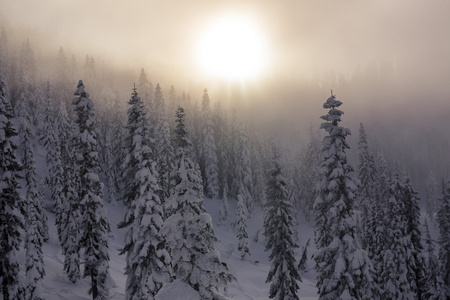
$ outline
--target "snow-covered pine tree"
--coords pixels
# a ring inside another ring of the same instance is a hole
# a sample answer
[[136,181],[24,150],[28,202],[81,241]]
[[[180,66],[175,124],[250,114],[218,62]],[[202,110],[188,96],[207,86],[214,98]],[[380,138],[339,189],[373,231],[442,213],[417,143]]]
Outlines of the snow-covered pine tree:
[[319,181],[320,151],[320,142],[311,129],[310,134],[309,141],[301,157],[299,172],[295,178],[297,187],[300,191],[298,192],[300,199],[300,208],[305,216],[306,220],[310,220],[313,209],[315,199],[317,195],[317,190],[316,186]]
[[109,171],[108,179],[109,181],[109,187],[110,197],[112,195],[119,194],[115,199],[120,201],[120,194],[123,187],[121,183],[121,179],[123,171],[123,159],[126,155],[124,144],[124,139],[126,132],[126,118],[122,116],[122,111],[126,111],[122,108],[120,102],[120,98],[117,91],[116,93],[114,101],[112,117],[110,121],[111,142],[112,154],[112,165],[108,165]]
[[274,145],[273,150],[273,166],[270,172],[267,184],[267,198],[265,207],[264,230],[264,234],[266,237],[266,251],[271,251],[269,258],[271,262],[271,268],[266,279],[266,283],[271,282],[269,294],[269,298],[279,300],[288,299],[292,300],[299,299],[297,293],[299,289],[298,281],[302,281],[296,265],[295,250],[298,246],[295,241],[294,221],[294,213],[292,204],[288,198],[287,185],[286,181],[283,175],[278,152]]
[[427,289],[426,284],[426,276],[425,263],[423,255],[424,250],[422,244],[422,234],[420,230],[420,211],[418,194],[412,186],[409,177],[403,175],[404,189],[402,192],[405,209],[404,210],[408,234],[410,236],[412,247],[408,253],[412,257],[407,261],[412,265],[412,269],[414,273],[411,279],[416,281],[417,292],[416,293],[420,300]]
[[217,152],[213,125],[211,117],[210,100],[207,89],[205,89],[203,95],[201,109],[202,119],[201,130],[202,128],[200,151],[200,167],[202,174],[205,195],[213,199],[218,199],[219,195],[219,176]]
[[234,131],[232,140],[233,146],[233,169],[234,173],[231,177],[232,194],[237,198],[237,195],[241,194],[244,199],[246,205],[247,211],[251,213],[253,209],[254,203],[252,196],[252,172],[251,168],[250,145],[246,131],[242,125],[239,125]]
[[94,105],[85,89],[83,82],[80,80],[74,93],[75,97],[72,102],[77,116],[76,122],[79,130],[75,132],[77,154],[76,152],[76,164],[80,182],[78,193],[80,213],[81,213],[80,230],[80,247],[85,250],[83,254],[84,262],[84,270],[83,277],[91,277],[91,287],[89,292],[92,296],[93,300],[102,300],[108,298],[108,288],[106,285],[106,280],[109,272],[108,235],[110,231],[109,223],[106,217],[102,199],[103,195],[102,190],[103,186],[99,179],[99,165],[97,147],[97,140],[95,128],[95,118]]
[[26,186],[25,199],[25,241],[26,259],[25,263],[26,269],[26,278],[25,299],[36,300],[43,300],[42,281],[45,275],[45,269],[43,259],[42,245],[45,238],[48,234],[44,229],[48,230],[47,223],[47,217],[42,206],[43,194],[39,189],[39,185],[36,172],[36,166],[31,139],[32,134],[29,125],[31,124],[24,124],[23,129],[22,151],[23,150],[22,162],[25,174],[25,182]]
[[18,262],[18,256],[21,240],[21,235],[20,231],[24,228],[23,219],[19,211],[19,201],[20,197],[19,192],[20,187],[18,182],[19,174],[22,168],[16,156],[16,152],[18,148],[15,141],[18,134],[13,121],[14,116],[11,104],[9,98],[6,94],[6,87],[0,76],[0,217],[0,280],[2,300],[13,300],[18,299],[18,295],[21,282],[19,278],[20,266]]
[[48,183],[51,191],[51,195],[53,210],[55,212],[57,231],[60,242],[61,240],[61,233],[63,209],[63,203],[65,202],[63,190],[64,186],[64,170],[62,164],[60,142],[57,130],[55,127],[58,122],[54,115],[54,106],[50,91],[50,82],[47,85],[47,98],[45,102],[42,134],[40,138],[44,145],[47,151],[46,158],[48,173],[47,183]]
[[216,239],[213,228],[211,216],[205,212],[203,200],[203,187],[201,177],[199,172],[188,155],[191,146],[184,116],[184,109],[179,107],[176,112],[176,119],[175,140],[176,148],[175,167],[171,177],[174,188],[172,195],[167,199],[166,206],[167,210],[171,212],[170,216],[166,219],[162,229],[172,260],[173,278],[187,283],[201,294],[202,299],[226,299],[220,294],[219,289],[226,287],[227,283],[234,280],[225,263],[221,262],[219,253],[215,248]]
[[318,252],[315,256],[317,276],[317,286],[319,294],[319,299],[376,299],[376,293],[371,273],[373,268],[366,252],[362,249],[357,237],[356,232],[353,208],[353,202],[355,201],[358,182],[351,174],[353,170],[347,161],[346,151],[349,147],[345,137],[350,134],[350,130],[339,126],[343,112],[337,108],[343,103],[337,99],[332,94],[323,105],[323,109],[329,109],[328,114],[320,117],[326,121],[320,125],[329,134],[323,138],[322,161],[320,168],[320,178],[318,195],[314,203],[315,219],[315,241]]
[[237,230],[238,246],[238,250],[240,253],[241,259],[244,259],[251,254],[248,246],[248,237],[246,219],[247,221],[247,216],[246,205],[243,197],[239,192],[237,199],[237,213],[236,218]]
[[149,81],[146,73],[143,67],[140,72],[137,88],[140,92],[140,97],[143,103],[147,116],[149,119],[149,123],[153,124],[154,120],[153,112],[154,106],[153,107],[154,101],[154,89],[153,84]]
[[60,154],[62,166],[65,167],[69,160],[71,160],[70,156],[72,151],[71,146],[71,141],[73,138],[73,125],[70,120],[67,111],[65,101],[61,98],[58,105],[58,110],[56,114],[55,125],[56,134],[58,135],[58,139],[60,143],[60,150],[61,154]]
[[425,246],[426,277],[426,282],[427,290],[423,295],[423,299],[429,299],[444,300],[445,296],[440,289],[439,282],[442,280],[439,275],[439,267],[438,258],[435,253],[435,241],[432,239],[429,228],[428,220],[426,217],[425,222],[425,236],[424,240]]
[[382,244],[383,247],[376,262],[382,264],[378,276],[378,284],[381,290],[381,299],[416,299],[417,289],[417,284],[412,265],[414,261],[409,253],[413,248],[410,235],[408,234],[407,221],[405,217],[405,204],[400,192],[402,189],[402,182],[399,170],[397,169],[392,177],[390,184],[387,202],[386,203],[385,215],[383,219],[385,223],[384,232],[385,240]]
[[8,45],[9,45],[8,40],[7,34],[4,27],[3,26],[0,36],[0,75],[3,79],[6,82],[10,82],[11,84],[12,80],[13,74],[11,66],[12,66],[12,61],[11,56],[9,52]]
[[358,206],[361,212],[362,228],[362,234],[361,239],[363,248],[368,249],[368,244],[372,244],[373,230],[374,228],[369,225],[373,224],[374,220],[370,220],[371,214],[375,208],[375,201],[374,197],[375,193],[375,181],[376,175],[375,160],[373,156],[369,151],[366,132],[362,123],[360,123],[358,150],[358,177],[360,181],[360,184],[358,192]]
[[427,216],[430,220],[434,220],[434,217],[437,210],[438,200],[439,195],[438,194],[438,187],[436,179],[433,171],[431,170],[430,169],[426,183],[426,212]]
[[212,119],[213,120],[214,138],[216,145],[216,151],[218,171],[219,192],[220,196],[223,200],[223,192],[226,191],[228,195],[229,188],[228,181],[227,172],[229,169],[229,164],[230,166],[228,151],[230,145],[229,138],[228,121],[225,114],[222,109],[220,102],[216,102],[215,109]]
[[447,178],[443,183],[442,189],[442,193],[440,199],[440,204],[436,219],[438,224],[439,230],[439,236],[438,240],[439,248],[438,255],[439,267],[439,271],[438,292],[441,298],[435,298],[437,299],[450,298],[450,179]]
[[161,202],[164,203],[166,198],[169,197],[171,188],[170,183],[170,176],[173,166],[174,151],[171,142],[169,122],[168,122],[167,118],[164,98],[159,84],[157,84],[154,94],[155,117],[154,132],[155,143],[154,144],[154,158],[156,161],[156,167],[158,183],[160,189],[159,196]]
[[155,169],[155,163],[152,153],[151,139],[149,135],[145,109],[135,87],[128,103],[132,106],[128,111],[128,118],[127,127],[129,131],[125,139],[133,144],[127,146],[131,153],[124,167],[128,180],[125,186],[125,200],[127,204],[124,220],[119,224],[120,228],[128,228],[125,239],[125,244],[120,254],[126,253],[126,272],[127,277],[126,288],[126,299],[144,299],[149,300],[153,299],[163,285],[169,282],[170,278],[168,267],[170,262],[170,257],[165,249],[164,242],[159,232],[163,224],[163,218],[164,214],[160,199],[158,195],[159,189],[157,182],[157,173]]
[[[228,195],[228,187],[227,183],[223,183],[223,189],[221,198],[221,202],[219,210],[219,220],[218,225],[221,226],[225,226],[229,224],[229,214]],[[226,178],[222,179],[226,181]]]
[[265,191],[267,179],[266,178],[266,172],[265,168],[266,158],[264,154],[264,142],[262,138],[259,134],[256,134],[253,139],[251,143],[251,168],[253,192],[252,198],[254,199],[254,203],[260,206],[261,208],[264,207],[266,200],[266,193]]
[[62,221],[61,232],[61,243],[63,255],[65,256],[64,263],[64,270],[72,283],[76,283],[81,277],[80,264],[81,260],[79,239],[80,235],[80,229],[79,224],[81,221],[81,217],[79,205],[78,190],[79,181],[77,179],[75,163],[75,151],[73,148],[72,153],[68,153],[66,158],[63,193],[65,200],[63,207],[61,221]]

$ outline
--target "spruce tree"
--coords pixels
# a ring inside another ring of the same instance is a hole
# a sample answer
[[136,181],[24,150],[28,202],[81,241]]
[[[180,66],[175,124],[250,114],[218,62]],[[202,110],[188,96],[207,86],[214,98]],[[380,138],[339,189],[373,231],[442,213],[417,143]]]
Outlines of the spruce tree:
[[251,168],[253,192],[252,197],[254,200],[255,204],[257,204],[261,207],[264,207],[266,200],[266,194],[265,189],[267,180],[266,175],[265,164],[267,159],[264,154],[264,147],[262,138],[256,134],[251,144]]
[[239,192],[237,202],[237,214],[236,219],[237,227],[238,249],[240,253],[241,259],[245,259],[245,257],[250,255],[250,251],[248,245],[248,239],[247,226],[246,222],[247,216],[246,205],[243,196]]
[[42,206],[43,194],[39,189],[39,185],[36,172],[36,167],[31,140],[31,131],[28,124],[25,124],[23,128],[24,132],[22,144],[23,156],[22,162],[25,173],[26,192],[25,205],[26,214],[25,217],[25,239],[26,259],[25,263],[26,269],[26,285],[25,298],[32,300],[43,300],[42,281],[45,275],[45,271],[43,259],[42,245],[45,237],[49,233],[45,233],[47,218]]
[[427,216],[430,220],[434,220],[434,217],[437,210],[438,200],[438,187],[434,173],[431,169],[430,171],[426,182],[426,212]]
[[398,168],[391,179],[385,213],[383,220],[386,222],[383,234],[387,237],[380,254],[381,265],[378,283],[381,289],[381,295],[382,299],[416,299],[417,291],[417,281],[414,272],[414,266],[415,262],[410,254],[413,247],[410,234],[408,232],[407,220],[405,216],[406,209],[404,200],[401,193],[403,183]]
[[213,117],[212,116],[214,134],[214,138],[216,145],[217,161],[218,173],[219,191],[220,196],[223,200],[223,192],[226,191],[228,195],[229,187],[227,173],[230,167],[229,155],[228,151],[230,146],[229,139],[228,121],[221,107],[220,102],[215,104],[215,111]]
[[193,288],[198,291],[202,299],[215,299],[221,296],[218,289],[226,287],[227,283],[235,279],[229,272],[225,263],[221,262],[219,254],[214,245],[217,241],[213,228],[211,216],[205,212],[203,200],[203,187],[200,174],[189,156],[189,149],[192,145],[188,137],[188,132],[184,115],[184,108],[178,107],[176,114],[175,142],[176,146],[175,167],[171,177],[174,188],[172,195],[167,199],[166,208],[171,214],[165,221],[162,230],[165,239],[172,259],[173,278],[187,283]]
[[22,168],[16,156],[18,147],[15,141],[18,134],[13,121],[14,116],[9,98],[6,94],[6,88],[0,76],[0,276],[1,292],[4,300],[17,300],[20,286],[19,278],[20,266],[18,260],[19,248],[22,240],[21,231],[24,228],[23,219],[19,211],[19,202],[20,197],[19,192],[20,186],[18,182],[19,174]]
[[62,207],[60,242],[61,242],[62,250],[64,257],[64,270],[72,283],[76,283],[81,277],[80,265],[81,261],[79,240],[80,236],[80,227],[79,225],[81,221],[80,204],[78,196],[79,186],[79,182],[77,178],[75,160],[75,149],[72,154],[70,152],[66,158],[63,193],[65,201]]
[[439,230],[439,236],[438,240],[439,248],[438,254],[439,270],[438,292],[441,298],[435,298],[440,299],[446,297],[447,300],[450,296],[450,179],[447,179],[443,184],[442,189],[442,193],[440,199],[440,206],[437,215],[436,219],[438,224]]
[[315,256],[317,276],[317,286],[319,294],[319,299],[372,299],[376,297],[372,274],[372,265],[365,250],[363,251],[356,235],[356,228],[354,219],[353,204],[355,200],[358,182],[351,174],[353,170],[347,161],[346,151],[349,147],[345,138],[350,134],[350,130],[339,126],[343,112],[337,108],[343,103],[331,95],[323,105],[323,109],[329,109],[328,114],[321,117],[325,122],[320,126],[329,134],[323,138],[322,161],[320,168],[321,179],[320,179],[318,195],[314,203],[315,219],[315,241],[318,252]]
[[121,254],[126,253],[126,272],[127,277],[126,288],[126,299],[153,299],[163,285],[169,282],[169,255],[165,249],[164,242],[159,232],[163,224],[163,208],[158,194],[157,173],[155,169],[156,165],[152,153],[151,139],[147,130],[148,126],[144,106],[135,88],[129,102],[131,107],[128,111],[128,134],[125,140],[133,143],[127,147],[131,152],[125,168],[129,179],[125,187],[126,201],[127,205],[124,220],[118,226],[122,228],[128,228],[126,235],[124,248],[121,250]]
[[229,214],[228,195],[228,186],[225,182],[223,185],[223,189],[221,198],[221,202],[219,210],[219,223],[218,221],[219,226],[225,226],[229,224]]
[[47,184],[48,182],[51,192],[51,196],[54,213],[55,211],[57,231],[60,242],[61,240],[61,226],[62,228],[63,203],[65,202],[63,190],[64,184],[64,171],[61,158],[61,151],[60,142],[56,127],[57,121],[54,115],[54,105],[50,93],[50,85],[48,82],[47,89],[47,98],[45,102],[43,125],[43,129],[41,139],[47,151],[46,156],[46,160],[48,171]]
[[266,251],[271,251],[269,258],[271,262],[271,267],[267,277],[266,282],[271,282],[269,298],[278,300],[291,299],[289,300],[299,299],[297,293],[299,289],[298,281],[302,281],[297,268],[297,263],[295,257],[295,250],[298,246],[295,241],[294,220],[294,213],[291,201],[288,199],[287,184],[282,172],[278,153],[274,146],[273,153],[273,166],[270,171],[269,178],[267,185],[267,201],[265,207],[264,234],[266,237]]
[[170,173],[172,170],[174,151],[171,143],[170,130],[167,118],[164,98],[159,84],[156,85],[154,96],[155,115],[154,136],[155,140],[154,149],[154,157],[156,161],[156,167],[158,183],[160,190],[159,197],[163,204],[166,198],[170,195]]
[[213,125],[211,117],[210,100],[207,89],[205,89],[203,94],[201,110],[202,114],[202,123],[201,125],[202,129],[200,151],[200,165],[204,186],[205,195],[213,199],[218,199],[219,195],[219,176],[217,152]]
[[425,219],[425,239],[424,237],[426,260],[426,282],[427,290],[423,295],[423,299],[431,299],[442,300],[446,299],[442,289],[442,279],[439,273],[439,267],[438,258],[435,252],[435,241],[432,239],[429,228],[428,219]]
[[79,208],[81,214],[79,243],[81,248],[84,249],[83,257],[84,263],[84,270],[83,277],[91,277],[91,287],[89,292],[92,296],[93,300],[102,300],[108,298],[108,288],[106,285],[106,280],[109,272],[108,235],[110,229],[103,205],[102,198],[103,197],[102,190],[103,186],[99,179],[99,167],[97,147],[97,140],[95,128],[95,120],[94,105],[85,89],[83,82],[80,80],[74,93],[75,97],[72,102],[77,116],[76,122],[78,126],[78,130],[75,134],[77,151],[76,156],[76,165],[80,183],[78,187]]
[[374,228],[370,226],[374,222],[370,218],[370,214],[376,208],[374,203],[376,170],[375,167],[375,160],[373,156],[369,151],[366,132],[362,123],[360,123],[358,151],[358,158],[359,162],[358,169],[358,175],[360,182],[358,193],[358,206],[361,211],[362,227],[362,246],[366,249],[368,248],[368,244],[374,243],[371,239],[373,236],[373,232]]
[[317,137],[313,133],[311,129],[310,132],[309,142],[301,155],[300,166],[294,179],[300,200],[299,202],[300,208],[305,216],[306,220],[310,220],[313,209],[314,201],[317,195],[316,185],[319,180],[320,152],[320,142]]

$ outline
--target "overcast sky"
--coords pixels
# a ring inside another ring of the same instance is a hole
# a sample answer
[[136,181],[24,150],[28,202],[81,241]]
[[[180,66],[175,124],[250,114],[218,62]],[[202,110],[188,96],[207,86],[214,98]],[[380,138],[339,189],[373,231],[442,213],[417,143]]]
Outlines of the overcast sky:
[[180,68],[196,70],[195,48],[202,31],[223,14],[234,12],[249,16],[255,21],[264,33],[269,45],[276,72],[297,73],[302,74],[329,69],[339,72],[349,72],[373,60],[388,59],[410,64],[415,72],[421,71],[427,76],[448,74],[450,62],[450,17],[450,1],[440,0],[378,0],[374,1],[326,0],[312,1],[290,0],[273,1],[263,0],[253,1],[147,0],[0,0],[0,18],[10,23],[48,32],[48,40],[55,44],[85,53],[93,53],[112,58],[117,62],[130,65],[173,64]]

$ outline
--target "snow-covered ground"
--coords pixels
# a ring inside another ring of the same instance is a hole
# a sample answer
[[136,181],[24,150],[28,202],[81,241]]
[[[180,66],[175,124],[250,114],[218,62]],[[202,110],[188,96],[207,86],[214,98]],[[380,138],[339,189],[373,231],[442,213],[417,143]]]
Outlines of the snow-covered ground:
[[[264,252],[263,219],[263,212],[258,208],[247,222],[251,255],[249,259],[242,260],[237,250],[236,232],[232,225],[225,227],[220,227],[215,223],[218,219],[219,202],[205,198],[206,209],[212,216],[216,235],[220,241],[216,246],[220,252],[222,260],[228,264],[230,270],[238,280],[229,285],[225,295],[232,299],[247,300],[257,300],[268,299],[270,283],[265,283],[270,266],[268,259],[269,252]],[[64,258],[61,252],[54,223],[55,219],[53,213],[48,213],[49,221],[50,239],[43,247],[46,276],[43,282],[44,297],[48,300],[80,300],[91,299],[88,293],[89,287],[89,279],[84,279],[73,285],[67,278],[63,270]],[[125,229],[117,229],[117,225],[123,216],[123,205],[119,202],[105,203],[112,230],[112,234],[109,245],[110,251],[110,271],[111,279],[110,300],[124,299],[126,278],[124,274],[125,263],[124,256],[119,256],[119,250],[123,245]],[[303,282],[299,283],[300,287],[299,293],[300,299],[317,299],[315,284],[315,274],[312,268],[314,261],[308,260],[309,272],[302,274]],[[177,283],[174,290],[161,292],[162,294],[159,300],[185,300],[188,296],[193,300],[197,300],[182,283]],[[313,241],[313,229],[311,224],[300,220],[298,227],[300,249],[310,237]],[[236,205],[235,201],[230,201],[231,222],[233,221]],[[308,250],[309,258],[314,251],[312,242]],[[258,234],[258,241],[253,239]]]

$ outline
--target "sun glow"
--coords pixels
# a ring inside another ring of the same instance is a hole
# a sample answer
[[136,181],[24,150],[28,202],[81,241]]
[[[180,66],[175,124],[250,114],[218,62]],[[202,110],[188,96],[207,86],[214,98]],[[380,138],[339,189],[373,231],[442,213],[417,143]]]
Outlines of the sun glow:
[[267,46],[262,34],[257,27],[250,19],[239,16],[228,16],[215,21],[213,25],[202,35],[198,44],[198,60],[205,72],[211,75],[217,76],[229,79],[238,79],[242,80],[254,78],[262,75],[267,66],[268,61],[267,52]]

